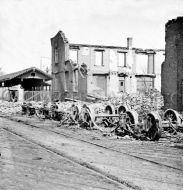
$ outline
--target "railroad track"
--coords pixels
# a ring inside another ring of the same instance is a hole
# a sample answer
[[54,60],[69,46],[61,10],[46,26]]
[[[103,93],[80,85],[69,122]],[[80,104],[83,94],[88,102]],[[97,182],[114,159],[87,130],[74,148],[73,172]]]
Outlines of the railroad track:
[[[142,188],[131,183],[127,181],[124,181],[120,179],[115,176],[111,175],[110,174],[100,170],[100,169],[94,167],[89,164],[78,160],[74,158],[63,153],[57,151],[50,147],[44,145],[40,143],[33,140],[27,138],[20,134],[19,134],[16,132],[7,128],[3,127],[1,129],[15,136],[24,140],[29,143],[33,144],[34,146],[38,146],[47,151],[70,161],[81,166],[90,170],[97,173],[97,174],[102,176],[111,181],[111,183],[116,184],[121,186],[121,190],[122,188],[123,190],[125,185],[128,189],[139,190],[143,189]],[[39,128],[39,127],[31,125],[30,126],[32,127]],[[49,130],[46,131],[50,131],[54,132],[55,131]]]
[[[169,187],[168,185],[175,187],[182,187],[183,185],[180,179],[182,175],[182,170],[168,165],[142,158],[140,156],[136,156],[101,145],[100,144],[81,139],[49,128],[43,128],[43,126],[39,126],[42,122],[31,123],[30,124],[28,120],[24,121],[20,119],[14,118],[8,118],[14,122],[22,123],[26,125],[22,132],[21,126],[17,126],[10,122],[4,129],[4,130],[8,131],[45,149],[65,158],[69,160],[93,171],[111,180],[115,183],[122,185],[130,189],[144,189],[144,187],[149,186],[149,182],[156,190],[162,183],[166,186]],[[90,161],[91,153],[96,153],[94,157]],[[144,173],[138,172],[142,170],[141,169],[141,164],[144,169]],[[110,156],[107,162],[105,162],[106,156]],[[112,158],[112,162],[117,164],[112,165],[109,164]],[[48,138],[50,139],[48,143],[43,139]],[[99,166],[98,164],[104,164],[104,168]],[[53,141],[54,138],[55,144],[49,143]],[[128,165],[121,164],[125,161]],[[176,179],[172,176],[176,176],[180,176]],[[96,156],[97,160],[95,163],[95,157]],[[116,159],[120,161],[116,163]],[[132,168],[131,164],[135,166]],[[134,180],[132,176],[136,177]],[[41,140],[38,139],[42,136]],[[45,138],[42,138],[44,134]],[[33,128],[38,128],[37,129],[31,129]],[[138,180],[143,181],[139,182]]]
[[[38,128],[42,130],[49,131],[58,135],[64,136],[64,137],[78,141],[89,144],[90,145],[91,145],[102,148],[109,151],[115,152],[120,154],[129,156],[134,158],[140,160],[151,163],[152,164],[154,164],[159,166],[168,168],[180,171],[183,171],[183,169],[182,168],[178,168],[161,163],[154,161],[138,156],[137,156],[124,152],[111,148],[108,147],[103,145],[92,142],[87,140],[82,140],[84,139],[77,138],[69,134],[69,135],[63,132],[59,132],[53,129],[46,129],[32,124],[27,122],[21,121],[24,124],[31,126],[33,128]],[[20,122],[14,119],[10,118],[7,119],[9,119],[16,122]]]

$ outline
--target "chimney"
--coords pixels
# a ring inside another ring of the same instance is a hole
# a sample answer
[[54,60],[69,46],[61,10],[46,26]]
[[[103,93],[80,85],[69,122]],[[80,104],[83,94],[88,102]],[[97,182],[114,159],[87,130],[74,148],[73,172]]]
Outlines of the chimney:
[[132,37],[128,37],[127,40],[127,47],[128,49],[132,49]]

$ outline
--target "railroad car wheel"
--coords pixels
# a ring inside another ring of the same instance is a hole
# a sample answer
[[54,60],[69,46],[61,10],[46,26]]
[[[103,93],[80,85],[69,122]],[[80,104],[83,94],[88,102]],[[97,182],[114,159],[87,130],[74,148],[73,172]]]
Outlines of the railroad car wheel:
[[94,116],[93,115],[93,108],[90,108],[92,107],[85,105],[87,104],[84,104],[81,109],[80,113],[79,114],[79,118],[78,120],[80,124],[80,127],[85,128],[91,128],[93,126],[93,122],[92,121],[94,120],[92,120]]
[[121,104],[118,108],[118,114],[120,114],[124,113],[128,110],[126,106],[122,105]]
[[136,130],[137,122],[138,124],[138,114],[137,112],[133,110],[128,110],[130,111],[126,111],[126,120],[125,118],[126,122],[125,120],[126,125],[125,125],[127,130],[130,131],[131,134],[134,134]]
[[107,105],[104,110],[105,112],[106,113],[112,115],[110,114],[115,114],[115,109],[113,105]]
[[21,105],[22,109],[22,115],[26,115],[28,110],[28,108],[25,102],[24,102],[22,106]]
[[[105,109],[104,108],[106,114],[111,115],[119,113],[118,112],[118,108],[116,108],[112,105],[110,104],[106,106]],[[106,116],[106,118],[103,118],[103,122],[106,121],[106,127],[110,127],[115,126],[117,122],[116,119],[117,118],[111,118]]]
[[180,114],[176,111],[172,109],[167,109],[164,114],[164,119],[166,120],[170,120],[172,123],[180,125],[181,123],[181,121]]
[[83,123],[86,127],[86,128],[89,127],[89,128],[93,127],[92,116],[89,110],[86,110],[85,114],[84,112]]
[[28,116],[33,116],[35,113],[35,108],[32,106],[28,108]]
[[79,113],[81,112],[81,108],[78,106],[73,104],[72,107],[72,115],[71,113],[72,117],[72,118],[74,121],[78,121],[79,117]]
[[88,105],[86,108],[88,112],[88,113],[90,116],[91,120],[95,120],[95,107],[92,107],[92,105]]
[[151,112],[147,114],[147,120],[146,124],[147,130],[147,137],[150,139],[148,140],[155,141],[159,140],[160,136],[161,138],[162,126],[161,119],[160,115],[156,112]]
[[128,110],[130,111],[126,111],[127,120],[132,124],[135,125],[138,123],[138,113],[137,112],[133,110]]
[[43,109],[41,108],[36,108],[35,111],[36,116],[40,119],[45,119],[45,117],[43,113]]

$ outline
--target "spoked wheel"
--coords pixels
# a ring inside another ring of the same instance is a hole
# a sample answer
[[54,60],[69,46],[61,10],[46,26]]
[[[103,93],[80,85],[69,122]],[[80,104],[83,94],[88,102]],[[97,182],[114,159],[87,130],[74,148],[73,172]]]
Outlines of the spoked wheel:
[[81,109],[80,113],[79,114],[79,118],[78,120],[81,128],[91,128],[93,125],[93,121],[92,123],[93,117],[93,111],[92,107],[88,106],[85,104],[84,104]]
[[118,108],[118,114],[120,114],[124,113],[128,110],[126,106],[122,105],[121,104]]
[[148,136],[149,140],[154,141],[159,140],[159,139],[161,136],[162,129],[162,125],[160,115],[156,112],[151,112],[147,114],[146,126],[147,128],[147,138]]
[[28,112],[27,110],[28,116],[33,116],[36,112],[35,113],[35,108],[33,106],[29,106],[31,107],[28,107]]
[[36,108],[35,111],[36,116],[40,119],[45,119],[45,117],[43,113],[43,108]]
[[138,113],[137,112],[133,110],[128,110],[130,111],[126,111],[126,126],[127,130],[131,132],[133,134],[135,132],[135,128],[138,122]]
[[[105,127],[111,127],[116,125],[116,119],[111,117],[105,117],[107,118],[103,118],[103,123],[107,123],[105,125]],[[117,114],[118,110],[116,109],[115,108],[113,105],[110,104],[106,106],[104,110],[105,113],[109,115]]]
[[176,134],[178,129],[178,126],[181,126],[181,121],[182,123],[181,119],[180,114],[176,111],[172,109],[167,109],[164,114],[164,120],[168,121],[169,127],[164,129],[165,131],[171,134]]
[[109,114],[112,115],[110,114],[115,114],[115,109],[113,105],[107,105],[105,108],[105,113]]
[[138,122],[138,113],[136,111],[132,110],[128,111],[126,111],[127,118],[127,122],[129,122],[134,125],[136,125]]
[[80,126],[84,128],[91,128],[93,126],[92,122],[92,118],[91,114],[89,110],[86,110],[86,111],[83,116],[83,120],[81,125]]
[[72,111],[71,115],[73,120],[76,121],[78,121],[79,117],[79,112],[80,114],[81,108],[80,107],[76,105],[72,105]]
[[28,107],[26,103],[24,102],[22,106],[21,105],[22,109],[22,115],[26,115],[28,110]]
[[181,121],[180,114],[176,111],[172,109],[167,109],[164,114],[164,119],[166,120],[170,120],[172,123],[180,125],[178,124],[181,124]]

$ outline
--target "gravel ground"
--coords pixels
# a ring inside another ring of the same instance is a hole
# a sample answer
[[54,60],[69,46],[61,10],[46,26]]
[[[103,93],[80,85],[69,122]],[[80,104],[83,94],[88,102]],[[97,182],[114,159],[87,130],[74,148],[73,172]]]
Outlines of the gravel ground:
[[173,143],[167,139],[162,138],[157,142],[151,142],[145,141],[135,140],[131,138],[126,138],[118,139],[115,135],[109,136],[104,136],[105,132],[103,133],[99,131],[95,130],[88,130],[82,129],[76,126],[66,126],[56,127],[58,126],[58,122],[48,120],[40,121],[37,117],[27,118],[29,117],[15,116],[11,118],[17,121],[22,121],[29,124],[38,126],[44,129],[49,129],[69,135],[74,136],[72,137],[78,138],[102,145],[131,155],[140,157],[144,159],[147,159],[153,162],[157,162],[174,168],[181,169],[183,170],[183,144],[179,144]]
[[[3,123],[10,129],[13,130],[27,138],[51,148],[80,164],[84,164],[91,168],[111,177],[115,177],[123,183],[128,184],[131,188],[136,189],[183,189],[183,162],[182,156],[183,151],[182,149],[174,148],[170,142],[166,142],[161,141],[158,143],[135,141],[130,139],[120,140],[113,136],[111,137],[103,137],[101,132],[97,131],[90,131],[73,127],[63,126],[58,128],[56,122],[52,121],[40,121],[36,118],[15,117],[16,120],[24,120],[24,122],[33,124],[39,126],[44,129],[52,129],[69,134],[73,136],[94,142],[109,147],[114,148],[124,153],[114,152],[97,147],[75,140],[66,138],[56,134],[40,129],[33,128],[22,124],[13,122],[3,119]],[[154,164],[150,162],[127,155],[129,154],[153,161],[160,164]],[[114,189],[113,187],[108,189]]]
[[[67,190],[96,190],[109,189],[107,190],[116,189],[129,189],[112,181],[96,173],[62,157],[48,151],[40,147],[28,142],[5,131],[0,128],[0,154],[1,152],[0,161],[0,189],[3,190],[58,190],[66,189]],[[0,126],[7,126],[7,121],[5,124],[1,118],[0,121]]]

